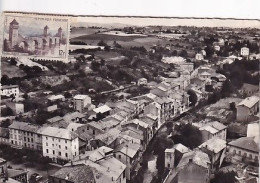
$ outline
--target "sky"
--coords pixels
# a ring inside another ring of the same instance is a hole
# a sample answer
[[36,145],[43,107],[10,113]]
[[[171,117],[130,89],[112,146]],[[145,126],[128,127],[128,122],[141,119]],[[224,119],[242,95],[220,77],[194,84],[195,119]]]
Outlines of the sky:
[[121,24],[125,24],[141,26],[157,25],[168,26],[179,26],[179,25],[183,26],[214,27],[221,27],[242,28],[250,27],[253,28],[260,28],[260,21],[258,20],[245,20],[223,19],[207,19],[177,18],[142,18],[126,17],[122,18],[116,17],[76,17],[71,21],[71,25],[78,26],[83,25],[83,27],[86,23],[92,24],[90,23],[105,24],[113,24],[117,23]]

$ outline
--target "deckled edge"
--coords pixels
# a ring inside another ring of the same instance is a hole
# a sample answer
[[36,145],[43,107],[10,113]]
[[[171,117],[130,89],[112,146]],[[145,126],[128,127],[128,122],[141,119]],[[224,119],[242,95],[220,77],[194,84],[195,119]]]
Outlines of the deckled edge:
[[[0,22],[0,57],[3,58],[18,58],[16,59],[22,58],[26,58],[43,61],[58,61],[69,62],[69,55],[70,37],[71,27],[70,22],[71,24],[71,15],[57,14],[47,14],[43,13],[27,12],[22,12],[8,11],[4,11],[1,13]],[[3,41],[4,27],[4,19],[7,14],[14,15],[14,14],[21,15],[34,15],[43,16],[56,17],[60,17],[67,18],[68,22],[67,31],[67,40],[66,54],[66,58],[56,58],[40,56],[20,55],[3,54],[3,47],[4,39]]]

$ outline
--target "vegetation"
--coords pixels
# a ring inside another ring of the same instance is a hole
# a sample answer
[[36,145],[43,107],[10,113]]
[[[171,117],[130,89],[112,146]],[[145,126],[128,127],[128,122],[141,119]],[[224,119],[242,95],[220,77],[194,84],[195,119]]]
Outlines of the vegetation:
[[237,181],[235,177],[236,175],[237,177],[237,173],[233,171],[229,172],[219,172],[215,173],[215,177],[212,179],[211,179],[210,183],[225,183],[223,182],[232,183],[236,183]]

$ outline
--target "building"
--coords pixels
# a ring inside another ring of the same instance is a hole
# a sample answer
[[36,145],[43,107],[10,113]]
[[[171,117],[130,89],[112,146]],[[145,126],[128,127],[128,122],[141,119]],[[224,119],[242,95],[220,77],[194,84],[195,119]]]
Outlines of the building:
[[96,171],[95,169],[90,167],[90,166],[83,164],[72,165],[74,164],[70,165],[64,166],[63,167],[53,174],[49,176],[48,181],[48,182],[53,183],[99,183],[98,179],[94,178],[97,176]]
[[228,151],[231,156],[231,160],[234,162],[250,162],[259,163],[259,143],[258,143],[256,138],[254,137],[241,137],[241,138],[234,140],[228,143]]
[[210,139],[199,146],[199,149],[207,154],[208,154],[212,167],[210,168],[213,168],[220,167],[221,161],[221,157],[225,156],[226,148],[227,144],[226,141],[219,138],[213,138],[211,139]]
[[172,169],[174,169],[178,164],[182,158],[182,156],[186,153],[190,152],[191,150],[185,146],[179,143],[180,144],[175,144],[172,148],[168,149],[165,150],[165,168]]
[[209,183],[210,181],[210,160],[207,154],[199,150],[195,150],[184,154],[178,165],[176,169],[170,171],[168,175],[164,181],[164,183]]
[[147,79],[145,78],[142,78],[138,79],[137,85],[139,86],[143,85],[147,85]]
[[51,102],[65,101],[65,97],[64,96],[60,94],[61,95],[50,95],[52,96],[48,97],[48,101]]
[[12,95],[14,95],[16,98],[19,97],[19,86],[17,85],[1,85],[1,96],[5,96],[10,97]]
[[258,92],[259,91],[259,87],[258,85],[254,85],[246,83],[245,82],[241,88],[241,90],[240,90],[242,95],[249,96],[250,96]]
[[200,130],[202,134],[202,138],[203,142],[204,142],[212,138],[216,138],[215,137],[225,140],[226,140],[227,127],[221,123],[220,123],[216,121],[214,122],[208,123],[199,128],[199,130]]
[[87,106],[91,104],[91,98],[87,95],[77,95],[73,97],[74,108],[75,110],[80,112],[80,113],[84,112],[84,110]]
[[254,140],[259,141],[259,125],[258,120],[257,122],[251,123],[247,125],[247,137],[253,137],[257,138]]
[[51,158],[53,161],[58,162],[63,160],[67,161],[70,160],[79,155],[79,140],[78,135],[74,132],[70,131],[67,129],[60,128],[54,127],[43,127],[43,129],[41,129],[40,133],[42,136],[42,148],[43,156]]
[[249,55],[249,48],[245,47],[242,47],[241,50],[241,56],[248,57]]
[[128,180],[132,180],[132,179],[136,174],[135,168],[136,168],[140,160],[141,156],[141,145],[136,143],[128,142],[127,143],[123,143],[116,147],[114,151],[114,157],[126,165],[126,179]]
[[237,105],[237,120],[240,121],[247,121],[251,118],[249,117],[252,116],[256,115],[259,111],[259,97],[255,96],[250,96],[252,97],[248,97],[242,101]]
[[214,48],[214,50],[219,51],[220,51],[220,46],[219,45],[215,45]]
[[[92,151],[88,151],[84,154],[86,155],[81,155],[75,158],[72,162],[73,165],[85,164],[95,170],[94,173],[96,182],[99,183],[107,182],[108,183],[126,183],[126,165],[121,162],[113,156],[113,149],[104,146]],[[66,164],[71,166],[71,163]]]
[[20,103],[8,102],[7,101],[6,106],[11,109],[14,115],[17,115],[25,113],[24,112],[24,104]]
[[14,121],[9,127],[9,140],[10,144],[12,147],[21,149],[22,148],[27,148],[29,149],[41,151],[42,149],[42,138],[40,132],[39,134],[40,126],[33,124],[22,122]]
[[203,54],[199,53],[198,52],[195,56],[195,59],[199,61],[203,60],[204,58]]
[[9,145],[10,144],[9,139],[9,129],[7,128],[0,127],[0,144],[4,144]]

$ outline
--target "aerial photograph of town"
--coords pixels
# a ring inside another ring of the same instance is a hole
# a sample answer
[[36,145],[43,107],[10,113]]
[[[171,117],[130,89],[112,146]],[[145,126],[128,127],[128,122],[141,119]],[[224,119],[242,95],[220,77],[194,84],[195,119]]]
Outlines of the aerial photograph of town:
[[[30,54],[1,56],[1,106],[0,129],[0,183],[258,183],[259,171],[259,91],[260,29],[259,20],[202,19],[156,18],[132,17],[72,17],[70,21],[70,34],[62,34],[62,28],[56,29],[50,34],[48,25],[42,24],[37,29],[38,36],[24,37],[26,31],[18,20],[11,19],[7,27],[5,40],[7,52],[14,52],[26,53],[31,50]],[[55,57],[60,49],[59,40],[68,40],[62,42],[63,48],[68,47],[68,60],[60,60]],[[38,59],[31,54],[44,54],[44,49],[48,49],[48,58]],[[55,54],[49,50],[56,48]]]

